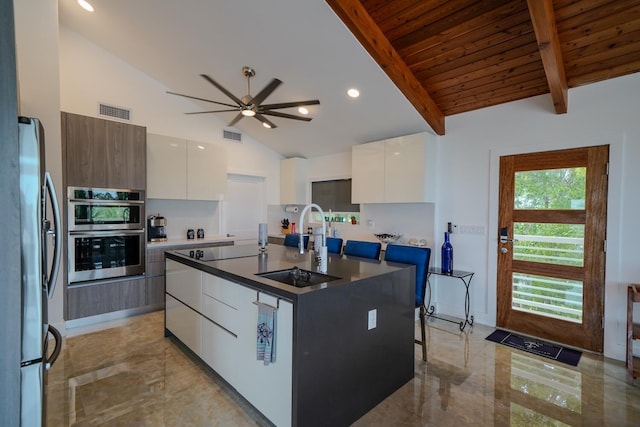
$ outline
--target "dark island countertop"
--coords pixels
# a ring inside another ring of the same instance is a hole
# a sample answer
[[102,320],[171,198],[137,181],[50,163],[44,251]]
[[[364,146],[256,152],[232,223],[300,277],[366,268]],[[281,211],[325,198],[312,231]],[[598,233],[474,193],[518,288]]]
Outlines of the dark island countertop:
[[199,253],[195,250],[183,250],[169,251],[165,253],[166,258],[188,265],[197,269],[291,301],[295,301],[300,296],[335,286],[343,286],[350,283],[396,271],[407,267],[406,265],[335,254],[329,254],[327,274],[340,278],[332,281],[300,288],[255,275],[261,273],[283,270],[296,266],[301,269],[316,272],[318,265],[313,251],[307,251],[303,254],[299,253],[298,249],[279,245],[269,245],[267,253],[259,254],[258,246],[248,245],[226,246],[203,249]]

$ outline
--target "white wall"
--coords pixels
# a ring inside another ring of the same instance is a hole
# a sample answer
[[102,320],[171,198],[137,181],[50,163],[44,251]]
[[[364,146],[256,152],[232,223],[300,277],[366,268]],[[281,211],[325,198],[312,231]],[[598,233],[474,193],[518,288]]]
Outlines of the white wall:
[[[562,115],[554,115],[550,96],[546,95],[447,118],[447,134],[441,138],[440,153],[439,197],[436,206],[437,236],[444,232],[447,220],[459,224],[484,226],[487,232],[484,236],[458,234],[453,236],[455,268],[473,271],[471,310],[478,322],[495,326],[496,304],[497,206],[498,194],[498,158],[503,155],[603,144],[610,144],[610,172],[609,179],[605,300],[605,356],[624,360],[625,344],[626,283],[640,280],[637,243],[640,239],[640,199],[637,186],[640,181],[640,122],[638,114],[638,101],[640,97],[640,73],[569,90],[569,113]],[[452,314],[462,313],[462,290],[448,285],[438,287],[437,298],[441,311]]]

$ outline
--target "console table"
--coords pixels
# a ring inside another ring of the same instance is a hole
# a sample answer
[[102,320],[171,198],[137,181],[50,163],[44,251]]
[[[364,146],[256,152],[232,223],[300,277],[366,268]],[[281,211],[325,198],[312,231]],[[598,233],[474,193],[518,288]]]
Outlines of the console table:
[[[462,332],[467,325],[472,326],[474,320],[473,315],[469,315],[470,306],[469,287],[472,278],[475,272],[471,272],[459,270],[455,270],[451,273],[444,272],[441,268],[432,268],[434,267],[428,269],[427,276],[428,293],[427,316],[454,323],[459,323],[460,329]],[[436,316],[434,313],[436,308],[431,303],[431,298],[432,292],[430,280],[430,276],[434,274],[440,276],[455,278],[461,280],[465,287],[465,316],[464,320],[459,321]]]

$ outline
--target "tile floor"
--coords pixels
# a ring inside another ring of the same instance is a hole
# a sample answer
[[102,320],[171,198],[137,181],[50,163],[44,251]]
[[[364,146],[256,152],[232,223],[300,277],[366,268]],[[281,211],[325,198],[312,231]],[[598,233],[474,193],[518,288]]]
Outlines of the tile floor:
[[[574,426],[640,426],[640,379],[630,386],[626,381],[626,371],[623,363],[584,353],[577,368],[557,363],[484,340],[494,329],[478,324],[463,334],[459,331],[456,324],[433,320],[428,323],[428,362],[421,362],[420,347],[416,346],[415,378],[356,422],[353,426]],[[237,396],[200,362],[188,354],[172,339],[163,338],[163,311],[158,311],[129,319],[124,325],[66,339],[61,356],[49,372],[47,426],[236,426],[269,425],[268,421]]]

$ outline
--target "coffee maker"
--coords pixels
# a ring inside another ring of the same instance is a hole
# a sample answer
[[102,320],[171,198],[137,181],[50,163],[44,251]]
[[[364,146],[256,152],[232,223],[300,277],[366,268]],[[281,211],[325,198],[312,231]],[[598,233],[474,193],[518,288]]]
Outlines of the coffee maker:
[[152,215],[147,218],[148,240],[150,242],[166,241],[167,239],[165,229],[167,222],[165,218],[158,214],[156,215]]

